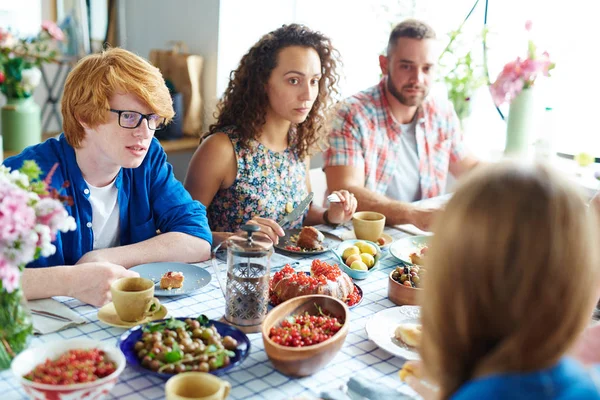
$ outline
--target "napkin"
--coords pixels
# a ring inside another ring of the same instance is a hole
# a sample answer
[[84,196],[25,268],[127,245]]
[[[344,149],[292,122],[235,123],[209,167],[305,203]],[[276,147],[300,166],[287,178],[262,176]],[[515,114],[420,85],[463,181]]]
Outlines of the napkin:
[[320,395],[323,400],[389,400],[412,399],[412,397],[396,389],[385,386],[380,383],[373,382],[367,379],[359,377],[352,377],[345,386],[341,388],[323,392]]
[[28,306],[30,310],[44,311],[70,319],[70,322],[60,320],[32,313],[33,327],[34,334],[40,335],[55,332],[75,326],[86,323],[87,321],[69,308],[69,307],[56,300],[50,298],[48,299],[33,300],[28,302]]

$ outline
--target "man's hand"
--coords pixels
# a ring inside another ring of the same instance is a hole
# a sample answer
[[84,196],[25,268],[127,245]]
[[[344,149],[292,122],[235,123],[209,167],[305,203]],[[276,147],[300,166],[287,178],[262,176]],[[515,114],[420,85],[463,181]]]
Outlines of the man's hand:
[[77,261],[76,265],[87,263],[92,263],[92,262],[96,263],[101,262],[108,262],[108,260],[102,256],[102,250],[95,250],[89,252],[85,254]]
[[85,262],[71,267],[70,275],[67,292],[69,296],[94,306],[99,307],[107,303],[111,300],[110,285],[116,280],[125,277],[139,277],[138,272],[130,271],[119,265],[106,262]]
[[439,213],[443,211],[436,208],[428,208],[414,207],[409,214],[409,221],[418,228],[424,231],[430,231],[435,216]]
[[338,191],[331,192],[340,198],[340,202],[336,202],[330,203],[328,214],[328,220],[332,223],[336,224],[340,224],[349,221],[356,210],[357,206],[357,201],[353,194],[352,194],[346,190],[342,190]]

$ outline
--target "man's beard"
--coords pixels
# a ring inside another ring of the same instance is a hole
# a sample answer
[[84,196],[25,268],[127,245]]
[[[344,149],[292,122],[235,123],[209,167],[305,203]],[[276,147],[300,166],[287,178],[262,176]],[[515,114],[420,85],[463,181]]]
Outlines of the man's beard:
[[409,107],[420,106],[428,94],[428,88],[420,86],[407,85],[403,88],[408,89],[413,89],[422,90],[424,94],[418,94],[414,96],[408,97],[403,95],[394,85],[392,81],[391,76],[388,71],[387,87],[388,91],[402,104]]

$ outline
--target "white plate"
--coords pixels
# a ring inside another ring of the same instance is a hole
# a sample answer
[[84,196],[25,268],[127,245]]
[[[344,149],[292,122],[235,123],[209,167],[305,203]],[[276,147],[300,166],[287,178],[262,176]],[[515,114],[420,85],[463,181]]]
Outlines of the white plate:
[[402,262],[407,264],[412,265],[410,258],[410,254],[415,252],[419,249],[419,245],[426,245],[431,238],[431,236],[413,236],[409,237],[398,239],[392,243],[389,249],[390,254]]
[[370,318],[366,324],[365,328],[369,339],[375,343],[381,349],[395,356],[408,360],[420,360],[418,352],[395,338],[394,333],[397,326],[401,323],[420,323],[420,306],[400,306],[383,310],[377,313]]

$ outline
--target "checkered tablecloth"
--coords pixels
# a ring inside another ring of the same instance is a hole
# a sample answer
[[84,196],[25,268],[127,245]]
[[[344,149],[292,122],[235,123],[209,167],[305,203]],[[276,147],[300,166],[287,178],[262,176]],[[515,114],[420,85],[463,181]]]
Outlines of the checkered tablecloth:
[[[364,327],[368,319],[380,310],[396,306],[387,299],[388,274],[398,263],[390,254],[381,259],[381,266],[370,274],[367,279],[355,282],[363,289],[364,298],[361,304],[350,311],[350,330],[342,349],[326,367],[312,376],[301,378],[289,378],[274,369],[267,356],[260,333],[250,334],[251,350],[249,357],[240,365],[223,376],[233,386],[229,399],[265,399],[274,400],[296,398],[316,398],[321,392],[341,387],[353,376],[360,376],[389,387],[405,389],[408,394],[412,392],[399,379],[397,373],[405,361],[385,352],[368,340]],[[220,319],[224,312],[224,298],[214,274],[210,284],[194,295],[178,297],[162,297],[161,301],[167,308],[170,316],[179,317],[205,315],[212,319]],[[64,298],[64,303],[85,318],[89,323],[55,333],[33,337],[32,345],[58,340],[85,337],[117,344],[118,337],[127,330],[108,326],[97,320],[97,309],[73,299]],[[164,380],[135,371],[128,366],[121,375],[117,384],[110,393],[109,398],[122,399],[164,399]],[[0,398],[8,400],[26,398],[25,393],[10,371],[0,372]],[[298,258],[300,267],[309,267],[312,259],[335,260],[330,252],[320,256]],[[408,235],[396,229],[386,227],[386,233],[397,239]],[[213,274],[212,267],[206,262],[199,264]],[[333,232],[340,234],[343,227]],[[326,226],[319,229],[327,230]]]

